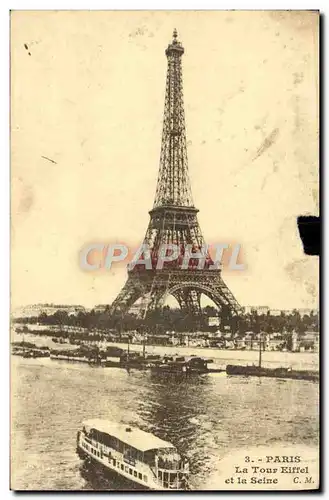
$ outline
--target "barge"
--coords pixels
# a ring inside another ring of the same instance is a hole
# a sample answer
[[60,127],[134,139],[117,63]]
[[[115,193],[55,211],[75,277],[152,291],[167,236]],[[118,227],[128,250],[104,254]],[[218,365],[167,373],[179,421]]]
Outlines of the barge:
[[12,354],[20,356],[24,358],[41,358],[50,356],[50,352],[48,347],[39,347],[34,344],[27,342],[12,342]]
[[238,375],[249,376],[268,377],[277,378],[306,380],[315,381],[315,382],[319,381],[319,372],[315,371],[307,370],[296,370],[289,368],[280,367],[276,368],[267,368],[259,366],[254,365],[250,366],[232,365],[226,365],[226,373],[229,375]]
[[175,376],[179,375],[187,376],[195,374],[204,374],[210,372],[207,365],[212,362],[212,360],[208,360],[200,357],[194,356],[187,357],[183,356],[179,356],[173,357],[165,356],[160,363],[151,367],[151,373],[153,374],[169,376],[171,375]]
[[91,349],[86,346],[81,346],[76,349],[50,349],[50,359],[57,360],[63,360],[73,362],[79,362],[86,363],[94,365],[104,365],[106,361],[106,357],[104,353],[100,352],[98,348],[93,348]]
[[319,372],[310,370],[294,370],[296,369],[282,367],[272,368],[262,367],[262,350],[264,350],[264,345],[262,349],[263,342],[260,338],[259,347],[259,356],[258,365],[245,366],[241,365],[232,365],[230,364],[226,366],[226,373],[229,375],[256,376],[261,377],[280,378],[285,379],[292,379],[307,380],[317,382],[319,381]]

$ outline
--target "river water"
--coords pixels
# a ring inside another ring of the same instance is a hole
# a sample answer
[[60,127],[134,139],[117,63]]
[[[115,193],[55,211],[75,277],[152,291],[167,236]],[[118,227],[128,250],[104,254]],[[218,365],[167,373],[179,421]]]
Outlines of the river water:
[[304,454],[308,450],[316,450],[318,443],[318,384],[306,381],[257,378],[231,377],[224,373],[203,375],[189,380],[165,382],[151,376],[149,372],[134,371],[90,366],[49,359],[28,359],[12,356],[12,488],[24,490],[117,490],[124,489],[119,479],[105,479],[101,474],[95,475],[85,469],[75,452],[77,431],[81,425],[81,421],[88,418],[104,418],[137,426],[173,443],[190,461],[192,489],[218,489],[218,479],[226,457],[239,450],[245,453],[252,447],[264,447],[274,449],[281,446],[299,447]]

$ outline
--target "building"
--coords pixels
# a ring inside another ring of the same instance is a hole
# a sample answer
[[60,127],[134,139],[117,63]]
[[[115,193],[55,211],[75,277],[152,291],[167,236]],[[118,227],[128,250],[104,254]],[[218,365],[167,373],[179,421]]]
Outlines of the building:
[[244,309],[245,314],[251,314],[256,312],[258,315],[267,314],[270,310],[271,309],[267,306],[245,306]]
[[106,304],[100,304],[98,305],[97,305],[93,308],[96,314],[97,313],[104,313],[108,307],[108,305]]
[[219,326],[220,324],[219,317],[217,316],[213,317],[209,317],[208,320],[208,326]]
[[63,305],[49,304],[34,304],[25,306],[16,310],[11,313],[14,318],[25,318],[36,317],[42,314],[52,315],[59,311],[67,312],[70,315],[76,315],[80,312],[86,312],[86,310],[83,306],[77,305]]
[[269,314],[273,316],[279,316],[282,314],[289,315],[293,315],[297,311],[300,315],[302,317],[306,315],[310,316],[312,315],[318,315],[319,313],[318,309],[310,308],[290,309],[286,310],[280,309],[271,309],[267,306],[249,306],[244,306],[244,314],[251,314],[255,312],[259,315],[264,314]]

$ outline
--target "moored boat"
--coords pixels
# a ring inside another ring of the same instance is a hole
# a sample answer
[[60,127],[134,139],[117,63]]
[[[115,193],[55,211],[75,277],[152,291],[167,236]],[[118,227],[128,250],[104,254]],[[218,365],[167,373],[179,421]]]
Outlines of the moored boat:
[[165,356],[162,361],[162,363],[151,367],[151,373],[155,374],[172,375],[182,375],[186,376],[194,374],[201,374],[208,373],[208,369],[207,365],[209,361],[206,359],[195,356],[188,357],[182,356],[171,357]]
[[73,349],[50,349],[50,358],[52,359],[69,361],[78,362],[88,363],[94,365],[100,365],[105,364],[106,358],[104,353],[100,352],[98,348],[89,348],[85,346],[80,346],[79,348]]
[[36,349],[34,350],[25,350],[22,355],[23,358],[40,358],[49,357],[49,351],[40,349],[41,350]]
[[77,452],[81,458],[91,461],[110,472],[115,473],[137,486],[153,490],[183,490],[188,489],[188,462],[179,455],[175,447],[169,442],[163,440],[150,433],[145,432],[138,428],[101,419],[94,419],[83,422],[82,429],[77,432]]
[[24,358],[34,358],[49,357],[50,352],[48,347],[40,346],[27,342],[12,342],[12,355],[18,355]]
[[254,365],[250,366],[232,365],[227,365],[226,370],[227,375],[242,375],[247,376],[270,377],[274,378],[297,379],[315,381],[319,381],[319,372],[310,370],[296,370],[289,368],[282,367],[274,368],[267,368]]
[[245,366],[241,365],[230,365],[230,364],[226,366],[226,373],[229,375],[256,376],[261,377],[280,378],[287,379],[296,379],[314,381],[316,382],[319,381],[319,372],[310,370],[298,370],[290,368],[282,367],[272,368],[262,367],[262,351],[264,348],[264,344],[260,337],[259,346],[259,356],[258,365]]

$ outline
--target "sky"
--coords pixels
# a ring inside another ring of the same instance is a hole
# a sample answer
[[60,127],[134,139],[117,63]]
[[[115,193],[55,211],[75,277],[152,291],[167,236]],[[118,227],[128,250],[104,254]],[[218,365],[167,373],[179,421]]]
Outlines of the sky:
[[318,169],[318,17],[315,12],[167,11],[93,11],[14,11],[11,15],[11,252],[12,308],[35,303],[81,304],[90,307],[113,302],[128,276],[123,265],[104,271],[85,272],[79,265],[79,252],[87,244],[93,242],[111,243],[115,241],[135,247],[142,243],[153,204],[159,163],[167,61],[164,53],[175,27],[185,50],[182,63],[190,181],[201,228],[207,243],[241,244],[246,269],[242,271],[223,270],[223,279],[241,305],[265,305],[277,309],[318,307],[318,258],[304,255],[295,219],[299,215],[319,215]]

